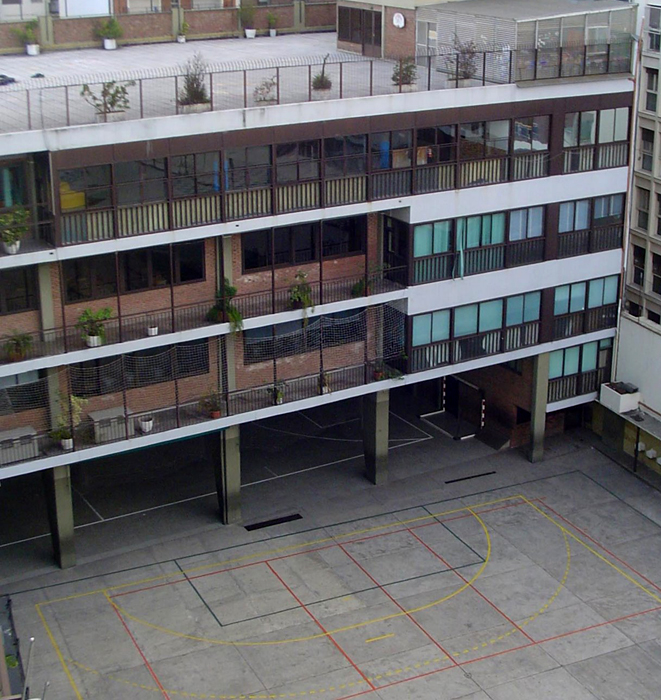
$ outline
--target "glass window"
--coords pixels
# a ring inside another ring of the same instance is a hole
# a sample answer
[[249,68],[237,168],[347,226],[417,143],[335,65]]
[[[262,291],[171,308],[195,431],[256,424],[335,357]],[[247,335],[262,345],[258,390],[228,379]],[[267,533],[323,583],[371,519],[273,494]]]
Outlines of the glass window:
[[628,137],[628,128],[629,112],[628,108],[619,108],[615,109],[610,109],[600,110],[599,139],[599,143],[608,143],[616,141],[626,141]]
[[478,323],[478,305],[474,304],[467,306],[460,307],[454,310],[454,336],[458,337],[475,334],[477,333]]
[[230,191],[264,187],[271,183],[271,146],[252,146],[241,148],[231,148],[226,150],[224,154],[224,166],[226,189]]
[[520,118],[514,120],[514,152],[546,151],[549,147],[549,138],[550,116],[541,116],[539,117]]
[[196,242],[176,244],[173,247],[175,274],[175,282],[184,283],[199,281],[205,279],[205,254],[203,241],[196,241]]
[[554,315],[563,315],[569,313],[569,303],[570,285],[563,285],[555,289],[554,300]]
[[424,224],[415,226],[414,231],[414,236],[413,251],[414,257],[423,257],[432,255],[433,231],[433,224]]
[[524,295],[524,314],[523,321],[526,323],[539,320],[541,309],[541,292],[532,292]]
[[544,207],[534,207],[532,208],[514,211],[510,213],[509,239],[511,241],[523,240],[529,238],[539,237],[543,235]]
[[479,332],[485,332],[498,329],[502,327],[503,304],[503,300],[495,300],[491,301],[480,303],[479,318]]
[[594,224],[603,226],[612,223],[621,223],[623,219],[624,198],[623,194],[612,195],[594,198]]
[[450,310],[443,310],[439,311],[433,312],[432,317],[432,333],[431,338],[432,342],[437,342],[449,339],[450,335]]
[[549,379],[555,379],[563,376],[563,368],[564,350],[557,350],[549,353]]
[[418,346],[428,344],[431,342],[431,334],[432,318],[431,314],[420,315],[413,318],[412,329],[412,342],[414,346]]
[[7,269],[0,272],[0,313],[9,314],[38,309],[38,302],[36,272],[35,267],[21,267],[12,269]]
[[580,370],[582,372],[588,372],[597,369],[597,358],[599,342],[593,342],[582,345],[582,354]]
[[578,373],[579,369],[580,346],[578,346],[564,349],[564,376],[569,376]]
[[560,205],[559,220],[559,233],[585,230],[589,228],[590,200],[579,200],[572,202],[566,202]]
[[322,227],[322,249],[324,258],[354,253],[362,253],[364,249],[367,227],[367,216],[356,216],[342,219],[330,219],[323,222]]
[[244,270],[248,270],[266,267],[271,264],[271,248],[269,231],[267,230],[244,233],[241,237],[243,252],[243,266]]
[[570,296],[569,312],[573,313],[586,310],[585,309],[586,283],[578,283],[571,285]]
[[115,255],[94,256],[63,261],[63,272],[65,299],[67,303],[71,303],[88,299],[101,298],[116,295],[117,289]]
[[506,304],[506,326],[511,326],[523,324],[524,297],[523,295],[519,295],[507,299]]
[[101,165],[59,171],[59,184],[60,208],[63,213],[77,210],[112,207],[112,199],[110,186],[111,178],[111,165]]
[[25,167],[23,163],[12,163],[10,164],[0,164],[0,210],[7,208],[11,208],[18,205],[22,205],[27,203],[26,190]]

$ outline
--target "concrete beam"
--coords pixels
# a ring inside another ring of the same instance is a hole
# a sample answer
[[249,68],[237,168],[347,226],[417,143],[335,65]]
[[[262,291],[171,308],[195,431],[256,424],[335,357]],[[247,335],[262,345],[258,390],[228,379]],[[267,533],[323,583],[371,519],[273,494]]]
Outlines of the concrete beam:
[[364,396],[362,402],[362,419],[364,454],[367,478],[375,485],[387,484],[388,476],[389,409],[389,390],[386,389]]
[[236,425],[208,437],[216,443],[216,449],[212,451],[214,463],[214,467],[221,522],[225,524],[233,524],[240,523],[242,518],[241,511],[241,498],[240,494],[241,484],[240,439],[240,427]]
[[52,468],[43,472],[43,476],[54,555],[57,563],[62,569],[74,566],[76,562],[74,535],[74,521],[70,469],[67,465]]
[[546,412],[548,396],[549,372],[549,353],[544,353],[534,357],[532,385],[531,418],[530,437],[529,460],[533,463],[543,460],[544,452],[544,440],[546,424]]

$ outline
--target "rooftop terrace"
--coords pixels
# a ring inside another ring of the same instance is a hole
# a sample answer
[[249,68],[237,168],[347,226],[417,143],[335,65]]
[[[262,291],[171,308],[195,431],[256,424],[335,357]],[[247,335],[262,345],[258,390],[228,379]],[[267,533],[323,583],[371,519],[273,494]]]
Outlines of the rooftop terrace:
[[[125,47],[115,52],[92,49],[47,54],[37,57],[10,56],[0,57],[0,72],[15,78],[17,82],[0,88],[0,134],[87,124],[98,122],[171,116],[192,111],[217,111],[313,101],[392,94],[412,90],[423,91],[548,79],[630,73],[631,42],[605,45],[547,49],[491,50],[476,52],[472,77],[460,75],[457,52],[450,46],[433,54],[416,57],[417,78],[413,87],[392,81],[397,61],[367,58],[336,50],[336,34],[315,34],[282,35],[275,38],[231,39]],[[184,65],[198,52],[206,63],[204,79],[208,102],[191,109],[182,103]],[[99,97],[106,83],[121,81],[127,89],[128,108],[123,111],[98,110],[81,95],[83,84]],[[313,90],[313,78],[321,69],[325,55],[328,59],[325,71],[333,84],[327,92]],[[45,77],[30,77],[40,73]]]

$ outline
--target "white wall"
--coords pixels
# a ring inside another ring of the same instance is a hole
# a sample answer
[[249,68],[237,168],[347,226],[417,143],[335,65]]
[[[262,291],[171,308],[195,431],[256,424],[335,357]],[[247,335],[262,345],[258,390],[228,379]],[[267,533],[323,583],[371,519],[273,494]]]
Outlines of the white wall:
[[107,15],[111,14],[111,9],[112,0],[60,0],[60,17],[77,17],[92,16]]
[[618,332],[619,342],[615,380],[628,382],[638,386],[641,392],[641,403],[648,407],[656,413],[661,414],[661,372],[659,371],[661,354],[661,334],[653,330],[653,325],[643,319],[634,319],[628,316],[622,315]]

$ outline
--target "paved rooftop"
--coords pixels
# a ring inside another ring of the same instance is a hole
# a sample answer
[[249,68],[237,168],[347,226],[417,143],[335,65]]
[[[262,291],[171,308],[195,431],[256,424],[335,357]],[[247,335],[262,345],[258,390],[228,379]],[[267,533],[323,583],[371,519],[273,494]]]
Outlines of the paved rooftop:
[[575,14],[605,12],[612,10],[631,10],[630,5],[624,3],[620,0],[551,0],[497,0],[464,0],[460,2],[444,3],[436,5],[437,9],[447,12],[494,17],[516,20],[529,20],[563,16]]

